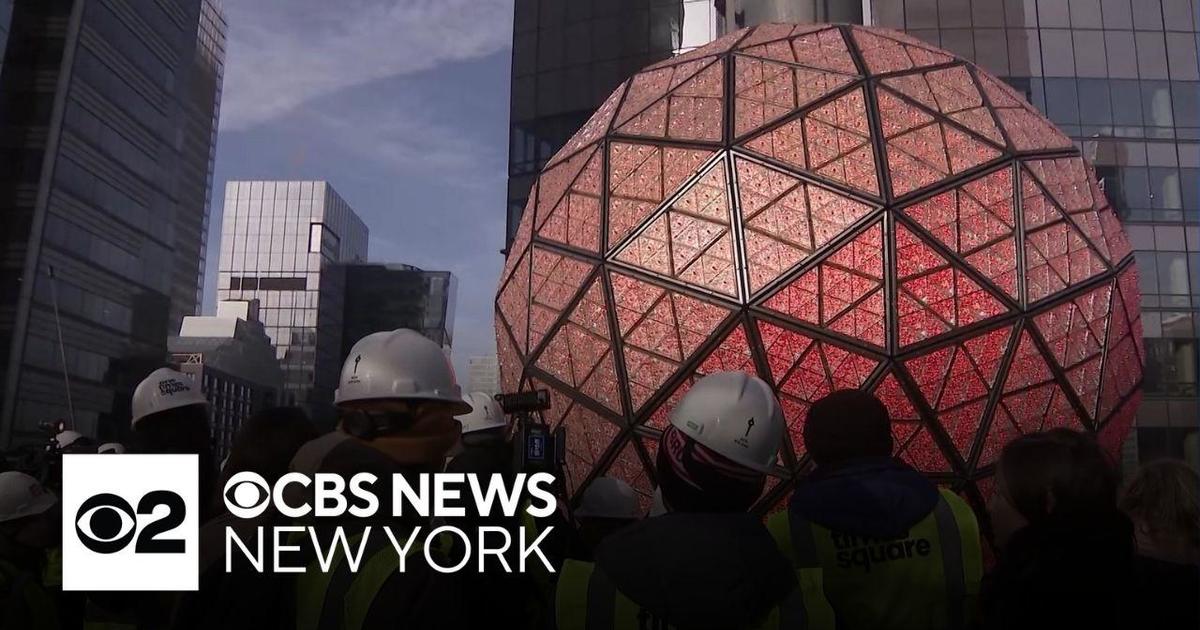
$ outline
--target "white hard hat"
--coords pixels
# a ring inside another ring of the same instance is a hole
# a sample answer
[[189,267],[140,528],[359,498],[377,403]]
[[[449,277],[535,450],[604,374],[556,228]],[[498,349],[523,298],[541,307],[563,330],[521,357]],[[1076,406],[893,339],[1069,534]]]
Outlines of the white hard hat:
[[629,484],[619,479],[611,477],[598,477],[585,490],[579,506],[574,512],[577,517],[585,517],[624,519],[637,519],[641,517],[641,512],[638,500],[634,490]]
[[465,397],[465,402],[471,406],[471,411],[456,417],[462,424],[462,433],[467,434],[472,432],[506,426],[507,422],[501,405],[491,396],[483,392],[474,392]]
[[764,473],[772,468],[783,437],[785,423],[781,405],[768,384],[758,378],[742,372],[717,372],[702,378],[693,385],[671,413],[670,424],[698,443],[739,464]]
[[56,435],[55,440],[61,450],[68,447],[84,437],[81,433],[71,430],[65,430]]
[[57,503],[57,497],[51,492],[47,490],[33,477],[25,473],[14,471],[0,473],[0,522],[6,522],[43,513],[52,507]]
[[132,400],[132,417],[131,426],[135,428],[140,420],[150,415],[173,409],[191,405],[206,405],[207,402],[198,384],[190,377],[178,371],[168,368],[160,368],[153,372],[136,387]]
[[335,393],[335,405],[356,401],[386,399],[442,401],[450,405],[452,414],[470,413],[472,407],[464,401],[452,367],[439,345],[413,330],[399,329],[369,334],[354,345],[343,366],[338,389]]
[[126,450],[123,444],[114,442],[108,442],[100,445],[97,449],[97,454],[122,454],[126,452]]

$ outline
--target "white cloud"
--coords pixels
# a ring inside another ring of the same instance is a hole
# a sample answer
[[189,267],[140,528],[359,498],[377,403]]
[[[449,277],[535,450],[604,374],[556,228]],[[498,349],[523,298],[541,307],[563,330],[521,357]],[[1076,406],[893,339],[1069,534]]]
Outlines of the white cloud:
[[240,130],[279,116],[314,98],[379,79],[423,71],[442,63],[474,59],[503,49],[511,45],[512,21],[512,0],[225,0],[229,37],[221,120],[222,130]]
[[323,136],[334,139],[346,151],[410,176],[424,176],[463,188],[493,188],[506,177],[503,147],[485,141],[461,127],[444,122],[431,115],[439,109],[421,102],[410,93],[384,103],[363,103],[360,98],[352,102],[341,101],[338,108],[315,107],[305,113],[306,123],[321,127]]

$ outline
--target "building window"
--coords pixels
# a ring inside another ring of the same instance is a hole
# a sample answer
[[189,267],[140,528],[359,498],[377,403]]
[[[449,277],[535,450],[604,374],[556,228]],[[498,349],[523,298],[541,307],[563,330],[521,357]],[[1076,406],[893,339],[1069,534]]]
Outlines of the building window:
[[231,289],[256,290],[302,291],[307,289],[307,279],[303,277],[290,277],[278,278],[266,277],[262,278],[252,277],[232,277],[231,282]]

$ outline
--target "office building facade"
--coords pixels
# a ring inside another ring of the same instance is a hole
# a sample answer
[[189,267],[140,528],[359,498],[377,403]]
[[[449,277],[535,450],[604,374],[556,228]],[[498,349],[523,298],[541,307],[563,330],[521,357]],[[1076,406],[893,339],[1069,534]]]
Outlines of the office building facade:
[[0,167],[0,445],[35,438],[37,422],[63,418],[85,433],[105,439],[120,439],[128,429],[130,396],[138,381],[166,360],[166,337],[199,308],[213,151],[220,100],[226,23],[215,0],[131,3],[119,0],[0,0]]
[[498,358],[494,355],[478,355],[469,357],[468,364],[467,392],[482,392],[492,395],[501,393]]
[[395,264],[361,264],[345,266],[345,300],[341,360],[348,356],[353,345],[366,336],[375,332],[405,328],[416,330],[439,345],[448,355],[453,342],[453,330],[457,289],[457,278],[447,271],[426,271],[409,265]]
[[229,453],[233,439],[242,423],[258,412],[277,405],[283,388],[283,373],[271,342],[259,320],[259,305],[256,300],[218,303],[216,316],[193,316],[185,317],[178,334],[167,341],[170,360],[199,383],[209,403],[210,429],[217,458],[224,459]]
[[[1126,464],[1164,456],[1185,457],[1200,466],[1200,428],[1197,417],[1198,315],[1200,308],[1200,66],[1197,55],[1200,8],[1191,0],[717,0],[704,3],[714,37],[742,27],[769,22],[828,21],[862,23],[901,30],[971,60],[1011,84],[1078,142],[1091,161],[1137,252],[1146,342],[1145,398],[1127,449]],[[543,85],[553,86],[584,45],[568,38],[569,51],[556,48],[555,20],[569,21],[571,1],[518,3],[514,31],[512,137],[508,208],[510,242],[534,173],[561,144],[552,133],[534,133],[540,144],[527,142],[527,130],[557,129],[541,121],[537,98]],[[565,84],[581,106],[585,94],[594,101],[592,108],[571,113],[576,129],[599,103],[582,82]],[[608,81],[615,86],[637,67]],[[689,2],[666,3],[687,9]]]
[[283,404],[295,404],[306,408],[316,420],[329,419],[340,368],[345,290],[344,264],[364,261],[368,252],[368,228],[329,184],[321,181],[231,181],[226,184],[217,295],[219,301],[259,300],[260,316],[285,373]]

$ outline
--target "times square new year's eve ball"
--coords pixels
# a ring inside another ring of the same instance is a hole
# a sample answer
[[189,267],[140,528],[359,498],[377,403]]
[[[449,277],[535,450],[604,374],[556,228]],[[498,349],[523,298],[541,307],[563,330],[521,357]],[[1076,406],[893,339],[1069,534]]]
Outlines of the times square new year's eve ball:
[[1109,453],[1115,453],[1132,423],[1140,395],[1143,355],[1137,279],[1129,244],[1089,165],[1072,142],[1005,83],[951,54],[897,32],[853,26],[768,24],[730,34],[702,48],[648,67],[622,84],[546,166],[533,190],[500,279],[496,325],[504,390],[549,388],[553,404],[546,421],[568,427],[567,493],[574,498],[596,474],[622,477],[649,499],[657,440],[673,406],[699,376],[724,369],[756,373],[778,389],[789,431],[759,508],[775,508],[807,462],[800,433],[809,404],[837,388],[868,388],[884,401],[892,414],[897,456],[981,504],[1001,446],[1020,434],[1059,426],[1094,431]]

